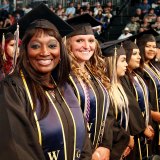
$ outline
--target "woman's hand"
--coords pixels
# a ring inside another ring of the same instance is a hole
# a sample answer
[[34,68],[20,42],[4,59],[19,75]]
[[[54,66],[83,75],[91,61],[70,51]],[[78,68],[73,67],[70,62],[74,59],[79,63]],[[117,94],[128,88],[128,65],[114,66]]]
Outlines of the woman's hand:
[[148,125],[150,126],[147,126],[144,132],[144,135],[149,139],[147,140],[152,140],[154,136],[154,128],[153,130],[152,126]]
[[122,159],[130,154],[131,150],[134,148],[134,136],[130,136],[130,139],[128,145],[124,151],[122,155]]
[[110,150],[108,148],[102,147],[98,147],[95,151],[92,156],[92,160],[109,160],[110,158]]
[[132,149],[134,148],[134,136],[130,136],[130,139],[128,145],[129,148]]
[[159,124],[160,122],[160,112],[155,111],[151,111],[151,115],[154,121],[158,122]]
[[122,159],[129,155],[132,149],[131,148],[127,146],[122,155],[122,158],[120,159]]

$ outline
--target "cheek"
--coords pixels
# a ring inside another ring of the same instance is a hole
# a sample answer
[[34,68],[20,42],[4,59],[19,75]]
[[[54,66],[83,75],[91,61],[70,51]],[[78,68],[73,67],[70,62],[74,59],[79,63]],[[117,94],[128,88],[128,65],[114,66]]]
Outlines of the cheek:
[[145,47],[145,53],[149,52],[148,51],[147,47],[146,49]]
[[92,52],[93,51],[95,51],[96,47],[96,45],[95,44],[91,45]]
[[117,74],[118,78],[120,75],[121,77],[122,71],[121,67],[118,67],[117,65]]
[[72,52],[74,52],[80,50],[80,47],[81,49],[82,45],[76,43],[72,43],[71,47],[70,47]]
[[57,52],[53,52],[53,57],[57,57],[56,58],[59,62],[60,58],[61,54],[60,56],[60,50],[55,51]]
[[119,61],[117,64],[117,69],[118,71],[120,67],[121,69],[121,63]]
[[28,56],[29,58],[33,58],[35,55],[35,50],[34,53],[31,49],[28,49],[27,53],[28,51]]
[[7,54],[11,57],[13,57],[13,48],[14,50],[13,46],[9,46],[6,48]]

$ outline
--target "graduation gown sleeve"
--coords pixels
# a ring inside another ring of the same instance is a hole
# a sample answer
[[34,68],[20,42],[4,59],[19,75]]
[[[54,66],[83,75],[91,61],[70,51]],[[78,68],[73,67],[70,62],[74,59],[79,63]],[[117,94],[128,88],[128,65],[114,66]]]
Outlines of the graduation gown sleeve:
[[31,114],[31,109],[29,105],[28,99],[24,91],[24,88],[22,87],[22,83],[20,79],[15,77],[14,80],[10,78],[10,76],[5,79],[5,80],[1,82],[0,87],[0,137],[1,135],[0,142],[0,159],[3,160],[10,160],[8,159],[17,160],[45,160],[45,158],[43,154],[43,152],[39,144],[37,136],[37,132],[34,126],[34,123],[32,124],[29,119],[27,115]]

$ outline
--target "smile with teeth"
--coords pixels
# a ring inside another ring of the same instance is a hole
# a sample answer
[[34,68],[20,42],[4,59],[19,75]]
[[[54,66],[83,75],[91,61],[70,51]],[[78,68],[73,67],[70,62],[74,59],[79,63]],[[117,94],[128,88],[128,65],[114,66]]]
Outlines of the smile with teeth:
[[87,54],[91,51],[81,51],[81,53],[86,54]]
[[36,61],[41,65],[50,65],[52,60],[50,59],[41,59]]

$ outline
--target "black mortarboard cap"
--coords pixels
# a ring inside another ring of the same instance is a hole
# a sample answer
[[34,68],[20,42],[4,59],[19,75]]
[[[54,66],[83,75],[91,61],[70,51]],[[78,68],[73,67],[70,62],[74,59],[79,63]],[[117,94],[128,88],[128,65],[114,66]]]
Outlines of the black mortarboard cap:
[[[20,34],[21,39],[23,37],[26,30],[31,27],[35,28],[39,28],[49,29],[53,29],[53,26],[55,26],[59,32],[62,37],[72,32],[73,30],[73,28],[68,24],[64,21],[47,7],[45,4],[41,3],[40,5],[33,9],[28,13],[21,18],[18,22]],[[17,24],[14,24],[8,28],[8,31],[14,32],[16,29]]]
[[159,48],[160,50],[160,42],[157,42],[157,48]]
[[125,55],[126,53],[123,47],[123,42],[127,39],[122,39],[120,40],[116,40],[105,42],[100,45],[102,52],[103,56],[107,57],[114,56],[115,52],[116,49],[116,53],[119,57],[119,55]]
[[159,35],[159,33],[153,29],[149,29],[149,30],[144,31],[129,37],[130,40],[135,41],[141,38],[142,36],[147,35],[153,35],[155,37]]
[[130,40],[127,40],[123,42],[123,48],[125,49],[126,53],[126,59],[127,63],[128,63],[133,53],[133,49],[139,49],[136,43]]
[[70,24],[75,30],[75,31],[68,35],[68,37],[78,35],[85,35],[92,34],[92,35],[94,34],[92,28],[93,27],[98,26],[103,24],[97,20],[92,16],[87,13],[84,14],[70,18],[71,19],[66,20],[66,22]]
[[160,41],[160,35],[156,36],[156,42],[159,43]]
[[2,42],[3,33],[4,34],[8,33],[7,32],[6,28],[0,28],[0,42]]
[[7,32],[9,31],[5,28],[1,28],[0,31],[0,42],[2,42],[3,36],[4,33],[5,42],[6,40],[10,40],[14,39],[14,34],[10,32]]

